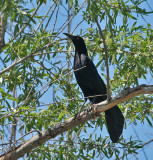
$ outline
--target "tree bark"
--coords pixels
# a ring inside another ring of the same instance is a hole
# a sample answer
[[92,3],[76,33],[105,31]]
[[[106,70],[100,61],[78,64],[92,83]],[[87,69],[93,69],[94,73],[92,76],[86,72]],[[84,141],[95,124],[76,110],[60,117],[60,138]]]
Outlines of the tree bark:
[[52,127],[51,127],[44,131],[38,133],[38,134],[19,146],[15,148],[11,151],[10,152],[0,156],[0,160],[4,159],[5,160],[15,160],[21,157],[25,154],[29,152],[33,149],[43,144],[52,138],[54,138],[60,134],[64,133],[64,132],[74,128],[74,127],[79,125],[89,120],[100,116],[100,113],[111,108],[116,105],[134,97],[141,94],[152,94],[153,92],[153,85],[140,85],[140,86],[132,88],[128,88],[122,91],[108,102],[107,100],[100,103],[91,105],[86,108],[81,112],[63,122],[59,123],[57,123]]
[[0,17],[0,54],[2,50],[2,49],[5,45],[4,37],[5,33],[6,22],[5,19],[5,15],[3,12]]

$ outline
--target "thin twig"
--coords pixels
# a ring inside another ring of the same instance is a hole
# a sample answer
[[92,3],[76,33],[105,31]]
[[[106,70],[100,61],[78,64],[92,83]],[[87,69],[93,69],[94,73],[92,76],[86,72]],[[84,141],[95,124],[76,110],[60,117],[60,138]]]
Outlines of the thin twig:
[[6,150],[8,150],[7,145],[5,145],[5,142],[2,136],[0,134],[0,138]]
[[[49,86],[39,97],[39,98],[47,91],[51,84],[55,83],[57,81],[63,77],[64,77],[69,74],[78,70],[85,68],[87,66],[84,66],[76,70],[72,71],[69,72],[61,76],[52,82],[51,81],[50,79],[41,89],[36,92],[31,96],[30,95],[29,99],[34,96],[45,88],[49,85]],[[7,117],[11,115],[8,115],[12,112],[14,112],[14,110],[18,109],[20,105],[21,107],[28,99],[23,100],[25,101],[20,102],[20,104],[16,105],[18,106],[14,108],[9,112],[5,115],[0,118],[0,119],[7,118]],[[15,112],[14,114],[18,113],[19,112]]]
[[[146,153],[143,147],[142,150],[142,151],[146,160],[148,160],[147,154]],[[139,136],[137,132],[133,126],[132,127],[138,140],[140,140]]]
[[[36,56],[47,54],[55,53],[62,52],[68,52],[68,50],[56,50],[58,51],[53,51],[41,53],[37,53],[32,55],[33,57]],[[74,52],[74,50],[69,51],[72,52]]]
[[38,132],[39,135],[40,133],[40,131],[38,130],[34,130],[30,131],[23,135],[12,144],[16,144],[17,142],[17,141],[21,140],[21,139],[29,134],[34,132]]
[[47,104],[43,104],[39,106],[36,107],[48,106],[52,104],[57,104],[58,103],[71,101],[76,100],[84,100],[84,98],[89,99],[87,98],[98,97],[106,96],[106,94],[101,94],[97,95],[94,95],[85,97],[77,98],[70,98],[60,101],[52,102]]
[[14,150],[7,154],[5,154],[1,155],[0,159],[3,159],[4,157],[8,159],[14,158],[17,159],[21,157],[25,154],[29,152],[33,149],[43,144],[52,138],[54,138],[75,127],[86,122],[87,121],[92,119],[96,116],[98,117],[100,112],[106,111],[107,110],[122,102],[127,100],[138,95],[143,94],[152,94],[153,92],[153,85],[149,86],[145,85],[146,86],[142,85],[134,88],[130,88],[122,91],[118,96],[114,97],[111,102],[105,101],[104,101],[100,103],[91,105],[85,109],[80,113],[64,121],[60,123],[55,123],[54,126],[50,127],[46,130],[42,132],[40,137],[40,133],[28,140],[23,144],[14,148]]
[[58,16],[59,10],[59,5],[60,7],[59,3],[58,6],[56,16],[54,23],[53,30],[52,28],[52,33],[51,36],[53,34],[56,24]]
[[84,19],[78,23],[71,33],[73,33],[77,28],[84,20]]
[[52,17],[55,10],[57,6],[57,3],[56,3],[54,8],[50,16],[44,29],[45,31]]
[[[57,35],[58,36],[68,25],[76,15],[77,14],[73,14],[70,18],[68,22],[63,26],[62,27],[58,32]],[[81,5],[78,10],[80,11],[82,7],[86,1],[84,0],[82,4]]]
[[[28,23],[29,24],[30,23],[30,19],[26,22],[25,23],[25,24],[21,29],[16,35],[13,39],[13,40],[17,38],[26,27]],[[39,2],[37,7],[32,15],[32,18],[34,16],[41,5],[41,3]]]
[[[16,61],[11,65],[0,72],[0,76],[1,75],[7,71],[8,71],[15,66],[20,63],[33,56],[33,54],[35,54],[49,47],[52,47],[54,43],[55,43],[57,42],[53,42],[51,43],[50,43],[41,48],[36,50],[32,53],[25,57]],[[62,38],[61,40],[63,40]]]
[[53,2],[52,4],[45,15],[42,20],[37,27],[35,31],[37,32],[37,31],[42,23],[44,21],[48,14],[51,9],[55,3]]
[[142,147],[152,142],[153,142],[153,139],[150,140],[140,145],[142,146]]
[[109,74],[109,70],[108,59],[108,55],[107,46],[105,41],[105,37],[104,36],[101,28],[99,23],[97,19],[95,17],[95,20],[99,29],[100,35],[103,40],[105,55],[106,68],[107,72],[107,99],[109,102],[111,97],[110,96],[110,88],[109,79],[110,81]]
[[[142,144],[139,145],[143,147],[146,145],[152,142],[153,142],[153,139],[150,140]],[[122,156],[118,158],[121,159],[129,153],[127,153]]]
[[[66,75],[69,75],[71,73],[75,72],[75,71],[80,70],[86,67],[86,66],[84,66],[80,68],[79,69],[73,70],[59,77],[60,77],[53,81],[52,83],[51,80],[49,82],[47,82],[47,84],[41,88],[40,90],[35,93],[34,93],[34,95],[31,95],[33,96],[36,95],[39,92],[45,88],[47,87],[47,89],[37,98],[37,101],[40,97],[42,97],[42,95],[44,95],[49,88],[50,86],[51,85],[57,81],[66,76]],[[51,82],[51,83],[50,82]],[[49,85],[49,86],[48,85]],[[47,86],[48,86],[48,87]]]

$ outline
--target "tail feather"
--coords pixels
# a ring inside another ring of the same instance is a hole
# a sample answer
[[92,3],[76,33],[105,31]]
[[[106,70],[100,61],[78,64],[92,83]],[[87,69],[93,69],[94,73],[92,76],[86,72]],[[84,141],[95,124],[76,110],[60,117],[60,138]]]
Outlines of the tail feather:
[[120,135],[122,134],[124,123],[124,117],[122,113],[118,107],[119,106],[116,106],[106,111],[105,112],[105,117],[106,121],[109,134],[111,139],[113,143],[116,143],[119,139]]

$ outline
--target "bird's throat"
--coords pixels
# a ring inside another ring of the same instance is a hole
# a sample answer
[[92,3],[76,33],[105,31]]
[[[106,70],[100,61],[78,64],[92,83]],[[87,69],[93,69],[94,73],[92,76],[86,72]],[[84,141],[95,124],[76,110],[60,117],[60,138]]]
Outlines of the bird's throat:
[[74,64],[74,69],[80,69],[78,68],[82,67],[81,58],[81,53],[80,53],[77,51],[75,51]]

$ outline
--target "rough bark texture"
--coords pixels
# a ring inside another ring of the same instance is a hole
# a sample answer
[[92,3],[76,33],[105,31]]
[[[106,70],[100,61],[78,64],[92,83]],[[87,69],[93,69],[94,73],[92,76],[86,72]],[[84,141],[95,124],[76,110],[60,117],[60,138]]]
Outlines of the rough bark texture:
[[100,113],[116,105],[134,97],[141,94],[152,94],[153,92],[153,85],[147,86],[149,85],[143,85],[133,88],[128,88],[124,90],[119,94],[113,98],[112,99],[110,102],[107,102],[107,100],[95,105],[96,104],[94,104],[90,106],[85,109],[81,113],[77,114],[74,116],[61,123],[58,123],[53,126],[42,132],[40,132],[35,136],[30,139],[23,144],[15,148],[14,149],[14,150],[1,156],[0,159],[0,160],[4,159],[5,160],[13,160],[17,159],[21,157],[25,154],[29,152],[33,149],[44,143],[52,138],[54,138],[58,135],[63,133],[75,127],[76,126],[81,124],[87,121],[96,117],[100,116],[99,112]]
[[6,27],[5,15],[3,12],[0,17],[0,53],[2,49],[5,45],[4,37],[5,33],[5,25]]

